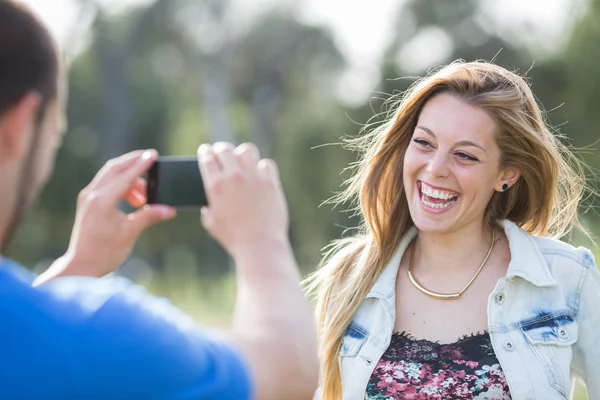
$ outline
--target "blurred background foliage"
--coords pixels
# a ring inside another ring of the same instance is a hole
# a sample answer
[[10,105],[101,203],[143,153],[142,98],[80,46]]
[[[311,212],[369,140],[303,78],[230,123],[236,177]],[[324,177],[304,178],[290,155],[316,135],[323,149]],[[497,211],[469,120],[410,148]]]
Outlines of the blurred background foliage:
[[[281,2],[246,17],[238,14],[231,0],[157,0],[117,13],[106,13],[94,0],[79,0],[82,15],[92,15],[90,41],[70,59],[69,133],[60,152],[53,180],[19,232],[9,254],[39,272],[65,251],[74,217],[76,196],[106,160],[136,148],[156,148],[163,155],[192,155],[200,143],[222,140],[257,143],[264,155],[274,158],[279,164],[291,212],[291,238],[304,275],[317,267],[323,246],[359,223],[342,209],[320,204],[338,190],[348,174],[341,171],[356,158],[338,145],[343,137],[357,135],[366,123],[378,124],[389,107],[387,100],[408,87],[415,76],[422,76],[429,68],[458,59],[488,59],[526,76],[548,113],[548,121],[566,135],[592,169],[600,167],[600,159],[594,149],[600,135],[600,70],[600,0],[573,0],[554,35],[536,22],[536,17],[499,19],[501,0],[408,0],[398,2],[394,22],[380,60],[363,60],[375,74],[373,87],[365,90],[354,89],[349,62],[338,41],[326,26],[307,22],[299,12],[301,0]],[[234,276],[228,255],[200,228],[198,212],[180,212],[178,218],[145,233],[121,273],[168,297],[201,320],[225,324],[233,303]],[[581,216],[593,234],[600,233],[600,221],[590,201]],[[569,240],[599,250],[579,234]],[[539,1],[540,12],[546,3]]]

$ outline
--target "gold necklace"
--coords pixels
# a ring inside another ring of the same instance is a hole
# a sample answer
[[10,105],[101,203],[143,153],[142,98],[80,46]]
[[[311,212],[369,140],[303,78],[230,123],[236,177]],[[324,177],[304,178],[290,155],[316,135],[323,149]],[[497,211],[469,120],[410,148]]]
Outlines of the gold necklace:
[[490,246],[488,251],[484,259],[479,268],[471,279],[462,290],[456,293],[445,294],[441,293],[434,292],[423,287],[414,277],[411,272],[412,267],[413,263],[414,251],[414,241],[413,243],[413,247],[411,250],[408,272],[408,276],[410,281],[417,289],[426,294],[430,296],[438,299],[451,300],[455,300],[460,298],[463,293],[467,290],[477,277],[483,268],[491,254],[495,243],[495,231],[493,228],[492,233],[492,238]]

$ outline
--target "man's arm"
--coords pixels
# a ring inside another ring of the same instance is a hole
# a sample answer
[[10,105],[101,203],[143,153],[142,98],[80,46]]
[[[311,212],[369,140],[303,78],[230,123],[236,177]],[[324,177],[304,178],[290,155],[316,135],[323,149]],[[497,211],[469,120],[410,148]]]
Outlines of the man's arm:
[[[108,347],[109,351],[89,353],[89,347],[76,351],[79,357],[86,355],[80,362],[93,365],[100,361],[100,370],[115,374],[114,365],[127,366],[120,381],[102,385],[104,389],[128,392],[133,396],[140,390],[152,389],[153,385],[141,385],[142,380],[157,382],[164,380],[174,382],[171,373],[183,380],[170,389],[173,393],[192,390],[196,393],[211,393],[235,384],[240,391],[234,393],[246,393],[238,386],[253,387],[254,398],[259,400],[310,399],[316,389],[318,378],[316,335],[311,307],[302,292],[292,250],[286,240],[254,248],[236,261],[237,277],[237,295],[230,338],[231,346],[201,336],[189,318],[173,306],[164,306],[159,314],[152,304],[159,301],[149,296],[137,298],[135,308],[128,296],[116,298],[101,311],[91,329],[85,334],[96,342],[92,348]],[[53,287],[59,292],[68,292],[59,285],[78,286],[79,277],[52,279],[41,287]],[[212,383],[201,379],[206,370],[205,364],[220,365],[217,370],[229,370],[223,377],[213,376]],[[78,266],[63,262],[61,268],[77,272]],[[97,283],[97,287],[114,284],[112,278],[103,283]],[[87,395],[96,388],[86,387],[80,393]],[[113,360],[103,358],[112,354],[119,355]],[[217,398],[226,400],[228,395],[222,394]],[[119,331],[123,342],[116,342]],[[197,396],[189,399],[202,399],[211,397]],[[240,350],[236,359],[234,346]],[[88,377],[74,381],[91,381]],[[106,340],[111,344],[100,344]],[[98,354],[104,356],[97,361]],[[125,291],[135,290],[132,286]],[[251,379],[252,383],[242,383]]]
[[210,206],[202,210],[202,224],[207,230],[234,258],[238,277],[238,296],[234,319],[234,337],[251,365],[256,384],[257,398],[267,400],[294,399],[310,399],[318,384],[318,364],[316,334],[311,305],[301,290],[299,273],[288,238],[289,220],[287,207],[276,164],[270,160],[261,160],[255,145],[242,145],[234,149],[232,145],[220,142],[213,146],[203,145],[198,149],[199,165]]
[[41,371],[42,378],[34,382],[29,391],[23,389],[24,398],[103,399],[115,399],[200,400],[205,399],[250,400],[255,390],[248,362],[236,344],[224,337],[201,329],[190,317],[164,299],[155,297],[126,279],[116,278],[65,277],[53,280],[39,288],[40,306],[49,311],[46,326],[51,328],[43,335],[57,351],[58,357],[46,358],[46,365],[33,365],[29,367]]
[[269,252],[257,250],[237,262],[238,277],[238,292],[234,318],[234,341],[242,350],[251,365],[256,384],[258,399],[311,399],[317,387],[318,381],[318,373],[316,335],[311,307],[304,296],[299,283],[300,278],[289,243],[281,242],[268,245]]
[[[230,144],[219,143],[214,146],[202,145],[199,150],[199,165],[210,206],[202,211],[202,225],[234,257],[238,279],[238,288],[232,339],[249,365],[257,400],[310,399],[318,384],[318,368],[316,335],[311,307],[300,286],[300,277],[288,237],[289,220],[286,203],[275,164],[267,160],[260,160],[256,146],[242,145],[235,149]],[[126,216],[117,209],[117,204],[134,188],[134,184],[150,166],[156,154],[152,153],[149,158],[136,151],[108,163],[80,196],[76,221],[68,252],[37,280],[36,284],[52,283],[56,278],[76,275],[101,276],[118,268],[127,257],[138,235],[147,227],[159,221],[173,217],[173,210],[152,206]],[[161,358],[173,350],[160,340],[154,340],[154,346],[142,347],[138,358],[131,356],[132,360],[144,359],[148,368],[164,363],[178,365],[177,359]],[[184,336],[179,336],[182,343],[189,343],[189,353],[192,360],[205,349],[201,342],[188,342]],[[192,371],[202,375],[202,365],[190,364]],[[164,323],[152,332],[169,331],[168,323]],[[134,326],[129,333],[132,337],[139,335],[142,329]],[[107,312],[103,321],[107,324],[116,317]],[[219,364],[219,357],[208,357],[207,361]],[[137,380],[130,379],[131,390],[136,390]],[[150,373],[146,379],[156,379]],[[226,363],[221,366],[227,371]],[[190,332],[190,339],[196,337]]]

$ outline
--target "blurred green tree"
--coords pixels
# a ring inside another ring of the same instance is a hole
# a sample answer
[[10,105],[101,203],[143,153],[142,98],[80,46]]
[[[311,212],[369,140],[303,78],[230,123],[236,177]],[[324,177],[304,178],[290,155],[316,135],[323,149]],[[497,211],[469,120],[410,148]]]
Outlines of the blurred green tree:
[[[96,11],[89,45],[73,61],[70,70],[69,133],[59,154],[56,172],[38,207],[29,216],[9,254],[33,267],[42,259],[39,269],[64,252],[73,220],[77,193],[89,182],[99,167],[109,158],[137,148],[156,148],[163,154],[194,154],[198,143],[221,140],[257,142],[263,154],[278,161],[291,212],[291,236],[301,265],[307,272],[317,265],[322,247],[359,222],[349,214],[319,205],[337,191],[347,175],[342,172],[356,157],[336,145],[344,135],[357,136],[364,124],[382,122],[389,96],[404,91],[413,80],[397,78],[423,75],[429,67],[458,59],[489,59],[530,77],[535,92],[549,111],[550,122],[560,127],[577,146],[591,146],[600,136],[595,106],[600,100],[600,80],[595,73],[595,63],[600,57],[595,41],[600,35],[597,22],[600,12],[597,0],[590,4],[563,41],[550,52],[537,51],[534,43],[512,40],[495,27],[494,16],[486,13],[483,0],[409,0],[399,4],[392,38],[380,64],[380,78],[375,97],[357,106],[345,106],[335,94],[339,78],[348,65],[328,29],[303,23],[294,13],[293,5],[282,5],[250,19],[244,19],[229,0],[159,0],[117,15],[106,14],[93,0],[82,0],[82,4]],[[143,236],[130,263],[142,270],[150,268],[163,276],[221,275],[229,271],[226,254],[200,229],[198,212],[182,212],[179,219],[153,229]],[[596,156],[585,154],[586,161],[596,167],[600,164]]]

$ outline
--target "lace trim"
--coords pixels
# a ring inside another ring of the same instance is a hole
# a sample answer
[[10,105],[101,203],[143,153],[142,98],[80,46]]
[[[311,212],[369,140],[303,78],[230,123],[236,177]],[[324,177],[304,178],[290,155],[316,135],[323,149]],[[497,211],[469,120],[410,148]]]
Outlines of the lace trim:
[[392,335],[392,339],[396,338],[399,339],[404,339],[411,342],[419,344],[426,344],[440,346],[448,346],[460,344],[473,339],[484,339],[490,334],[486,329],[482,332],[478,332],[464,335],[458,338],[456,341],[447,343],[440,343],[439,339],[438,341],[433,341],[426,339],[419,339],[415,337],[411,334],[405,331],[399,332],[394,332]]

